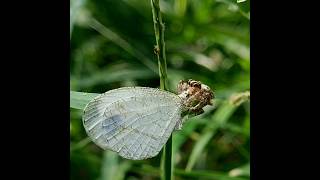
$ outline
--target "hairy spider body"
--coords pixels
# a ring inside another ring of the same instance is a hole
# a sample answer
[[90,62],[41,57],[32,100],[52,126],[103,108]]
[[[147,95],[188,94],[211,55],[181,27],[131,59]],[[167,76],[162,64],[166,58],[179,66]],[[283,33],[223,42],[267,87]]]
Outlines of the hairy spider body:
[[189,113],[193,113],[197,115],[201,114],[204,112],[203,107],[207,105],[212,105],[211,101],[214,97],[214,93],[213,92],[207,85],[203,84],[199,81],[195,81],[195,80],[190,79],[187,81],[181,80],[178,85],[177,89],[179,97],[182,98],[185,108]]

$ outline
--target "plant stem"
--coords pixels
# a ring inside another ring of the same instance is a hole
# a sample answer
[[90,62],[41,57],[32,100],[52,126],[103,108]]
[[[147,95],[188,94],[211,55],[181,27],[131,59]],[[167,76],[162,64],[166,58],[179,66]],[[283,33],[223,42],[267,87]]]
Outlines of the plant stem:
[[162,176],[161,176],[163,180],[172,180],[173,178],[173,173],[172,156],[172,135],[171,134],[166,144],[165,146],[164,144],[162,156],[161,163]]
[[[157,56],[159,69],[160,83],[160,88],[164,90],[168,90],[167,81],[167,67],[165,49],[164,33],[165,27],[163,22],[162,21],[161,13],[160,9],[159,0],[151,0],[151,4],[153,17],[155,35],[156,41],[156,45],[154,51]],[[172,155],[172,135],[171,135],[168,140],[166,144],[163,148],[163,152],[161,161],[162,179],[167,180],[171,180],[173,176]]]
[[154,28],[156,41],[155,54],[157,55],[158,61],[159,70],[160,80],[160,88],[164,90],[168,90],[167,83],[167,67],[165,50],[164,33],[164,31],[165,27],[163,22],[162,21],[161,13],[160,11],[159,0],[151,0],[152,12],[153,16]]

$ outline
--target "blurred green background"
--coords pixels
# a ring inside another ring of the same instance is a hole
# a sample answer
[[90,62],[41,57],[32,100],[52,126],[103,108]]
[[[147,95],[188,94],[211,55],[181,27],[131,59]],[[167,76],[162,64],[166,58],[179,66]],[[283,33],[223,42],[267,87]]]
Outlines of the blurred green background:
[[[198,80],[209,86],[214,90],[216,97],[213,106],[205,108],[205,113],[199,116],[191,118],[185,123],[182,131],[173,133],[174,175],[176,179],[196,179],[243,180],[250,179],[250,103],[246,98],[241,99],[241,92],[250,91],[250,1],[237,2],[237,0],[160,0],[163,19],[166,27],[165,36],[168,70],[168,80],[170,91],[175,92],[177,83],[182,79],[193,79]],[[108,90],[125,86],[136,86],[159,87],[159,79],[157,61],[153,51],[155,41],[150,0],[70,0],[71,5],[70,10],[70,82],[72,91],[102,93]],[[161,153],[156,158],[140,161],[125,160],[113,152],[101,150],[88,139],[82,125],[82,110],[70,108],[70,179],[110,180],[125,179],[160,179],[159,169]],[[242,101],[234,105],[235,98]]]

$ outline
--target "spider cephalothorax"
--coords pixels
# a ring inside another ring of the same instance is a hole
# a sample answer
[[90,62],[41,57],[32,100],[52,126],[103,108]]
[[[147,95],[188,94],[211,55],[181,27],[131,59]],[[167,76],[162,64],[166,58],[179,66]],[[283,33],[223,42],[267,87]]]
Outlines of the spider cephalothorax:
[[182,98],[186,111],[190,113],[195,113],[196,115],[201,114],[204,112],[203,107],[207,105],[212,105],[211,101],[214,97],[214,93],[213,92],[207,85],[203,84],[199,81],[196,81],[191,79],[187,81],[185,81],[181,80],[178,85],[177,89],[179,97]]

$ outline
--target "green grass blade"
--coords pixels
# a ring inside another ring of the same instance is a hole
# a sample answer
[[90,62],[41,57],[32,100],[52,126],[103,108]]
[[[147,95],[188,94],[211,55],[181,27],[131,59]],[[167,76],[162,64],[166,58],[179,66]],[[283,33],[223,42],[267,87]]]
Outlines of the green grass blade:
[[114,152],[110,151],[104,151],[102,163],[101,173],[100,180],[121,180],[125,179],[125,175],[127,171],[131,166],[131,162],[129,161],[120,161],[118,154]]
[[88,93],[82,92],[70,91],[70,106],[71,108],[83,110],[88,103],[95,97],[100,94],[94,93]]
[[232,11],[237,12],[244,17],[249,20],[250,20],[250,14],[249,12],[247,13],[241,10],[239,6],[237,6],[239,5],[230,1],[224,0],[217,0],[217,2],[220,2],[229,6],[229,8],[228,9]]
[[81,149],[87,145],[91,142],[91,139],[88,137],[86,137],[86,138],[75,144],[71,143],[70,146],[70,152],[71,152]]
[[[199,171],[194,170],[190,171],[186,171],[182,169],[175,168],[173,174],[176,176],[181,177],[181,179],[187,179],[185,178],[192,179],[197,179],[226,180],[249,180],[249,178],[247,177],[234,177],[225,172],[215,171],[211,171],[197,170]],[[158,168],[153,167],[149,165],[143,165],[140,167],[133,167],[128,171],[132,171],[141,174],[147,174],[152,176],[159,177],[161,172]]]
[[196,127],[200,124],[197,117],[193,117],[195,118],[188,119],[188,120],[183,126],[182,130],[177,132],[174,132],[173,135],[173,142],[174,140],[173,147],[173,153],[177,153],[179,150],[179,149],[192,133]]
[[116,153],[109,151],[104,151],[103,156],[101,172],[101,175],[100,180],[112,180],[114,176],[115,178],[116,171],[118,167],[118,155]]
[[192,177],[196,179],[199,179],[201,176],[201,179],[208,179],[225,180],[249,180],[249,178],[239,177],[234,177],[230,176],[227,174],[223,172],[219,172],[205,171],[189,171],[189,172],[184,170],[178,169],[176,169],[174,174],[183,177]]
[[205,147],[209,142],[210,140],[219,128],[225,124],[235,110],[237,106],[232,105],[229,101],[225,101],[217,110],[211,119],[210,122],[206,123],[209,125],[202,131],[202,134],[200,138],[196,143],[188,161],[186,168],[187,171],[190,171],[194,166],[196,162],[202,153]]
[[75,23],[78,13],[81,8],[85,3],[85,0],[70,0],[70,38],[71,38],[73,27]]
[[157,72],[157,69],[155,63],[152,61],[146,56],[136,48],[129,43],[123,38],[121,37],[116,33],[112,31],[108,28],[106,27],[97,20],[93,18],[91,18],[89,22],[89,26],[91,27],[100,33],[100,34],[109,39],[114,43],[118,45],[118,46],[122,48],[142,63],[147,67],[154,72]]
[[229,176],[234,177],[242,176],[246,176],[250,177],[250,163],[248,163],[244,165],[237,168],[233,169],[230,171],[229,172]]
[[[167,67],[166,56],[166,51],[164,37],[164,33],[165,29],[164,24],[162,21],[162,17],[161,13],[159,0],[150,0],[151,4],[153,18],[153,22],[156,42],[155,50],[155,54],[157,55],[159,71],[160,81],[160,88],[168,91]],[[162,178],[165,180],[169,180],[173,179],[172,152],[172,136],[171,134],[167,142],[164,146],[163,148],[163,152],[161,161],[162,173]]]
[[94,86],[100,84],[107,84],[117,82],[122,82],[129,79],[137,80],[138,79],[149,79],[156,78],[157,76],[158,75],[150,70],[141,68],[127,68],[124,72],[121,68],[113,67],[111,68],[105,69],[93,74],[90,76],[85,77],[81,79],[72,79],[72,82],[76,82],[77,87],[82,88],[86,88]]

